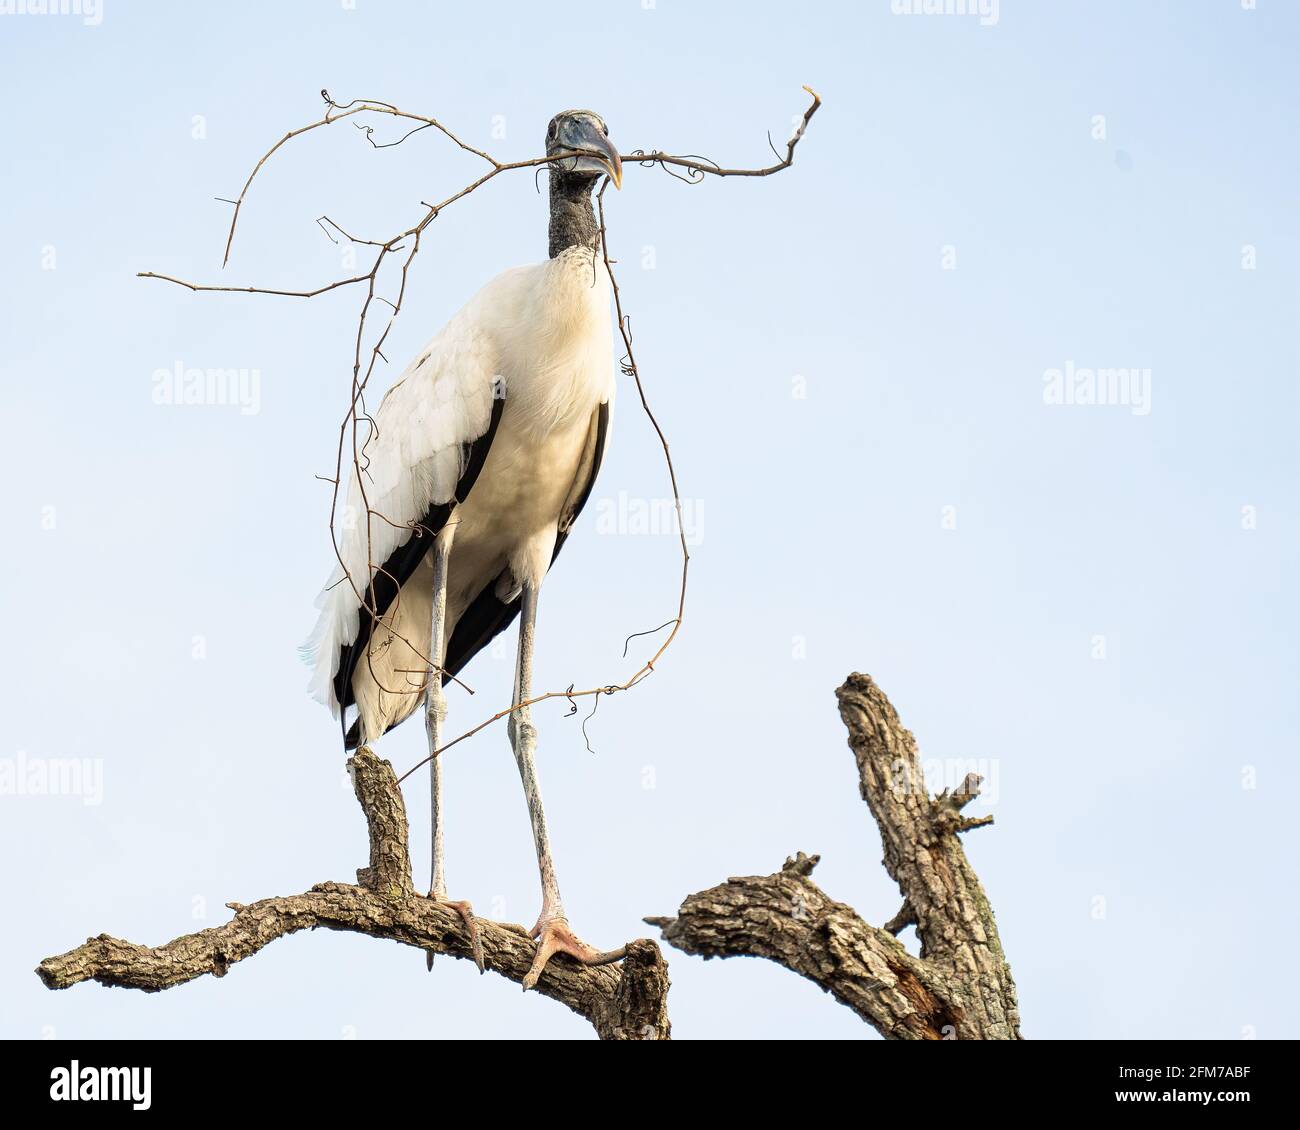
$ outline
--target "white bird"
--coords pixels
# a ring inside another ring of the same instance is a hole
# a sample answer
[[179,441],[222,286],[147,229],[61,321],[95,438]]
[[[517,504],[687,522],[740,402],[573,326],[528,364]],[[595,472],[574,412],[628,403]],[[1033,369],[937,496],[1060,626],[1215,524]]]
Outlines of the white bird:
[[[344,723],[346,748],[372,743],[423,706],[430,754],[438,750],[447,709],[442,686],[520,614],[521,618],[509,732],[531,818],[542,890],[534,960],[523,987],[533,986],[553,953],[563,952],[588,965],[616,959],[621,950],[604,955],[579,940],[568,925],[555,874],[535,766],[536,734],[527,702],[532,696],[532,666],[539,588],[591,491],[603,457],[615,390],[609,282],[596,248],[598,231],[591,200],[592,187],[604,174],[621,187],[622,162],[600,115],[571,109],[549,122],[546,154],[572,153],[550,166],[549,260],[506,271],[485,285],[428,344],[388,391],[374,416],[375,429],[348,491],[348,512],[358,518],[338,539],[341,560],[317,602],[319,620],[303,651],[314,669],[310,690]],[[430,897],[454,908],[465,918],[482,964],[469,904],[448,900],[445,878],[439,757],[430,761],[433,834]],[[349,729],[346,712],[355,705],[356,719]]]

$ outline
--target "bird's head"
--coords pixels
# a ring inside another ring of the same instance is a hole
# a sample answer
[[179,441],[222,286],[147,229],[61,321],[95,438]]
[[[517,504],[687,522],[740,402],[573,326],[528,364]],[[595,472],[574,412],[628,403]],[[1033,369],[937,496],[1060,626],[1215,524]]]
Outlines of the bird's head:
[[546,140],[547,157],[568,153],[575,154],[553,163],[566,173],[593,180],[602,175],[609,175],[616,189],[621,188],[622,170],[621,160],[616,148],[609,139],[607,127],[601,116],[590,110],[568,110],[558,114],[549,122]]

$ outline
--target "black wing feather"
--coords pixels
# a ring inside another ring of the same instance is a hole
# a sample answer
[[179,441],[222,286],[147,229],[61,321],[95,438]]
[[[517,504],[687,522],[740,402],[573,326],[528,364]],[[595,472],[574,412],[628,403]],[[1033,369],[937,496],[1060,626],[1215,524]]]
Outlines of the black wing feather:
[[[444,685],[460,672],[470,661],[498,635],[509,627],[518,616],[521,606],[521,595],[506,603],[496,595],[500,575],[487,584],[465,610],[448,640],[443,667],[443,681]],[[553,566],[576,519],[588,501],[601,465],[606,442],[609,414],[608,403],[599,406],[596,441],[591,475],[570,511],[561,521],[551,562]],[[359,741],[359,724],[354,723],[345,735],[346,749],[354,749]]]
[[[357,635],[351,643],[342,647],[334,681],[334,690],[341,712],[354,703],[352,679],[358,664],[366,652],[375,622],[388,611],[404,583],[409,579],[433,545],[434,539],[446,523],[454,504],[447,502],[432,506],[413,530],[411,536],[393,552],[371,579],[366,591]],[[494,399],[488,430],[477,439],[465,445],[464,469],[456,485],[455,500],[464,503],[481,472],[501,419],[505,401],[499,397]]]
[[[448,643],[443,676],[444,685],[499,634],[511,625],[521,609],[521,596],[507,603],[495,595],[499,577],[485,587],[462,615]],[[609,415],[609,404],[601,404],[598,411],[597,433],[591,475],[571,510],[561,521],[551,561],[553,565],[570,532],[573,523],[588,501],[601,465],[606,439]]]

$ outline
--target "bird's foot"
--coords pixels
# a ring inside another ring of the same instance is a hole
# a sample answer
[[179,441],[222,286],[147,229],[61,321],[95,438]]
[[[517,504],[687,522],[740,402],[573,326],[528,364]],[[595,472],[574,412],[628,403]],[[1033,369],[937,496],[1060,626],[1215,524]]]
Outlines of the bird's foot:
[[[441,906],[459,915],[463,922],[468,936],[473,958],[480,973],[485,972],[485,962],[480,929],[471,905],[468,901],[457,901],[447,898],[445,893],[440,894],[430,891],[427,897]],[[432,971],[434,956],[434,952],[430,949],[427,953],[427,968]]]
[[610,951],[598,951],[576,937],[564,916],[542,916],[529,934],[538,941],[531,967],[522,984],[525,991],[535,987],[551,957],[558,953],[566,954],[581,964],[591,966],[609,964],[625,957],[626,946]]

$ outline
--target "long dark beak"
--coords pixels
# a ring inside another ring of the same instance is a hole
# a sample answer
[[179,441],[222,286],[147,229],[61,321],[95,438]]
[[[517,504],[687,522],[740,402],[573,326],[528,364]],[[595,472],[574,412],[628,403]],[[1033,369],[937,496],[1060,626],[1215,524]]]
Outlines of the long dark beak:
[[[568,148],[584,155],[574,161],[577,168],[588,168],[594,172],[604,172],[609,176],[616,189],[621,189],[622,173],[621,157],[607,135],[593,122],[581,118],[561,140]],[[583,162],[591,162],[584,166]]]
[[620,154],[607,136],[602,133],[596,138],[599,149],[600,158],[607,168],[608,174],[616,190],[621,190],[622,174],[622,164]]

